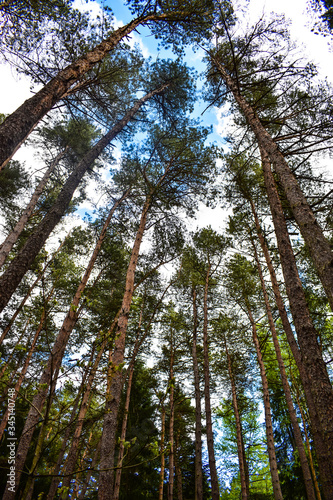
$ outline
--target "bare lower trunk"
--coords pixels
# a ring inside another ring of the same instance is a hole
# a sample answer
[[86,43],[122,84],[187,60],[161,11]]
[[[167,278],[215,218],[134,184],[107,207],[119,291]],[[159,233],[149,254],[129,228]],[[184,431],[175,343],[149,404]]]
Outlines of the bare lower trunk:
[[193,318],[193,335],[192,348],[193,370],[194,377],[195,399],[196,406],[195,413],[196,424],[195,427],[195,500],[203,500],[203,485],[202,462],[202,433],[201,410],[201,399],[200,382],[199,369],[197,355],[197,326],[198,320],[197,315],[196,292],[195,287],[192,288]]
[[163,500],[163,489],[164,484],[165,462],[165,453],[164,455],[165,449],[165,409],[163,405],[162,404],[161,415],[161,437],[160,444],[161,464],[160,475],[158,500]]
[[273,429],[271,417],[271,413],[269,396],[268,385],[265,368],[261,353],[259,341],[257,335],[256,325],[251,312],[249,305],[247,305],[248,313],[252,328],[253,336],[253,340],[256,350],[258,363],[259,365],[262,384],[264,405],[267,447],[273,490],[275,500],[283,500],[279,478],[276,458],[273,434]]
[[321,496],[314,465],[314,461],[313,460],[311,447],[307,429],[307,425],[303,410],[301,405],[300,402],[297,389],[296,390],[296,398],[297,402],[301,415],[306,442],[308,453],[309,461],[311,469],[313,480],[315,486],[316,494],[318,500],[321,500]]
[[[24,362],[23,367],[14,388],[15,392],[11,397],[11,400],[14,401],[16,400],[20,390],[23,381],[27,371],[38,340],[40,334],[44,325],[46,317],[46,311],[44,306],[42,316],[34,337],[27,356]],[[1,422],[0,429],[0,441],[1,441],[3,433],[7,424],[9,415],[8,407]],[[47,297],[47,301],[49,301],[53,294],[55,288],[53,288]]]
[[169,385],[170,390],[169,403],[170,412],[169,427],[169,472],[168,495],[168,500],[173,500],[174,482],[174,459],[175,455],[174,450],[174,421],[175,413],[174,390],[174,349],[172,335],[172,330],[171,332],[171,345],[170,362]]
[[226,71],[222,64],[216,59],[213,60],[224,81],[231,91],[235,99],[242,111],[256,138],[260,148],[264,150],[272,163],[278,176],[295,219],[300,229],[302,236],[308,247],[314,264],[333,311],[333,254],[329,242],[324,236],[322,230],[318,224],[314,215],[288,164],[271,136],[262,125],[255,111],[246,101],[240,93],[236,82]]
[[287,293],[294,322],[301,354],[302,361],[307,377],[304,387],[311,419],[311,423],[323,490],[325,498],[333,498],[333,396],[332,387],[317,339],[317,333],[313,325],[298,272],[287,229],[280,200],[279,199],[273,175],[270,168],[270,163],[265,150],[261,150],[265,184],[268,195],[275,231]]
[[[320,432],[320,425],[316,407],[314,403],[307,371],[302,360],[301,354],[293,333],[280,291],[275,272],[264,237],[262,233],[257,214],[252,199],[250,201],[254,217],[259,240],[269,271],[274,294],[279,313],[289,346],[296,362],[302,383],[311,417],[312,429],[312,433],[316,434],[315,443],[321,443],[322,439]],[[273,215],[274,218],[276,213],[280,213],[281,221],[283,214],[281,204],[276,203],[276,210]],[[284,226],[280,225],[280,230],[284,229],[285,238],[290,244],[289,237],[285,222]],[[292,256],[292,250],[288,256],[288,261]],[[280,218],[278,218],[277,223],[280,223]],[[276,200],[273,196],[271,200]]]
[[237,446],[239,465],[241,484],[241,494],[242,500],[249,500],[249,485],[248,478],[246,474],[245,452],[243,442],[241,421],[238,406],[236,386],[232,368],[231,358],[225,340],[225,347],[227,356],[228,364],[228,371],[231,385],[232,393],[232,399],[234,412],[236,423],[236,430]]
[[314,489],[310,470],[304,447],[303,440],[293,403],[287,376],[279,344],[277,333],[275,327],[265,283],[255,244],[251,236],[251,239],[260,279],[264,298],[267,315],[271,332],[276,355],[280,372],[281,379],[287,406],[294,434],[295,441],[301,465],[308,500],[316,500],[316,497]]
[[212,418],[210,394],[210,379],[209,358],[208,335],[208,290],[211,265],[209,265],[206,276],[204,295],[204,314],[203,337],[204,363],[204,382],[205,404],[206,425],[207,443],[209,462],[211,481],[211,486],[212,500],[219,500],[219,489],[214,447],[214,440],[212,424]]
[[62,189],[55,203],[27,241],[21,250],[8,267],[0,279],[0,312],[4,309],[23,277],[30,267],[49,236],[65,212],[70,202],[75,191],[87,170],[93,163],[108,145],[125,127],[144,103],[155,95],[160,93],[167,88],[169,84],[165,84],[158,89],[147,94],[136,102],[130,110],[125,115],[84,157],[79,163],[69,177]]
[[16,224],[14,228],[1,245],[0,248],[0,268],[2,267],[9,254],[22,232],[26,224],[33,212],[40,196],[42,193],[52,172],[66,152],[67,148],[60,152],[51,163],[49,167],[40,181],[34,192],[28,205],[22,214],[19,220]]
[[59,482],[59,478],[57,477],[60,471],[64,456],[67,448],[67,444],[71,433],[73,429],[73,423],[74,423],[81,398],[84,385],[89,372],[88,366],[89,368],[91,365],[95,349],[95,345],[94,343],[88,365],[83,375],[82,381],[80,387],[79,392],[75,399],[70,418],[65,432],[63,438],[60,450],[57,458],[57,462],[52,473],[54,476],[52,479],[51,485],[47,496],[47,500],[53,500],[57,490]]
[[[110,221],[115,209],[123,198],[129,193],[127,191],[121,199],[117,201],[111,210],[102,230],[84,275],[74,297],[64,322],[55,342],[46,367],[41,377],[38,391],[33,400],[32,406],[29,411],[16,454],[16,465],[17,469],[16,478],[16,489],[18,486],[21,475],[34,431],[40,417],[42,410],[49,388],[53,383],[55,388],[56,375],[59,371],[69,338],[79,316],[80,308],[78,308],[81,297],[89,278],[100,249],[107,230],[107,225]],[[6,488],[4,499],[6,500],[13,499],[16,494]]]
[[[182,483],[182,471],[177,457],[176,456],[175,465],[175,470],[177,485],[177,500],[183,500]],[[178,432],[176,440],[176,451],[179,447],[179,432]]]
[[118,320],[114,350],[112,357],[112,365],[110,368],[112,372],[110,383],[110,393],[107,398],[105,405],[105,412],[102,439],[101,450],[100,472],[98,496],[99,500],[107,500],[112,499],[114,479],[114,461],[115,441],[117,425],[117,418],[123,382],[121,366],[124,360],[125,343],[128,320],[133,293],[135,273],[142,239],[145,227],[147,216],[151,201],[149,196],[144,205],[138,230],[136,236],[126,277],[125,288],[121,310],[121,313]]

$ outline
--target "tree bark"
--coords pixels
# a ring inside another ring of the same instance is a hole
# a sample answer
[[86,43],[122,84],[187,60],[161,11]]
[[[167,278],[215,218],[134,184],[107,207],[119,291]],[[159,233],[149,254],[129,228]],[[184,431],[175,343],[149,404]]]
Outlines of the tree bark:
[[243,440],[242,435],[242,428],[240,416],[238,406],[236,386],[233,372],[232,367],[231,358],[227,346],[226,339],[225,341],[225,347],[227,356],[228,366],[228,371],[231,385],[232,393],[232,399],[234,412],[236,423],[237,449],[238,453],[239,465],[241,484],[241,494],[242,500],[249,500],[249,482],[246,473],[245,453]]
[[211,483],[211,488],[212,500],[219,500],[219,489],[214,447],[214,440],[212,424],[212,417],[210,395],[210,381],[209,358],[208,335],[208,293],[211,265],[209,264],[207,271],[205,280],[204,299],[204,313],[203,336],[204,364],[204,388],[206,424],[207,442]]
[[266,431],[267,447],[273,490],[275,500],[283,500],[279,478],[276,458],[273,434],[270,405],[268,385],[265,368],[260,348],[260,346],[257,334],[256,325],[247,300],[247,310],[251,325],[252,326],[253,340],[256,350],[258,363],[259,365],[262,384],[264,401],[265,423]]
[[60,220],[67,208],[76,189],[87,170],[110,142],[120,133],[129,122],[144,103],[155,95],[164,91],[170,84],[168,83],[161,86],[157,89],[147,94],[136,102],[133,106],[125,115],[84,157],[78,164],[64,185],[55,203],[27,241],[16,257],[11,263],[2,276],[0,280],[0,312],[4,309],[23,277],[31,265],[50,234]]
[[294,434],[295,441],[300,461],[308,500],[316,500],[316,497],[309,466],[305,450],[301,431],[297,420],[297,416],[294,407],[285,367],[280,348],[277,334],[264,279],[256,247],[251,235],[250,235],[252,246],[253,246],[255,259],[257,266],[264,298],[266,310],[278,364],[280,372],[281,380],[285,396],[287,406]]
[[2,267],[14,245],[18,239],[24,228],[26,224],[33,212],[40,196],[49,179],[51,174],[61,159],[64,155],[68,147],[67,147],[57,155],[51,163],[49,167],[40,181],[34,192],[28,205],[22,214],[19,220],[16,224],[14,228],[1,245],[0,248],[0,268]]
[[265,183],[270,205],[287,293],[296,330],[303,365],[307,374],[306,382],[309,386],[303,385],[306,392],[307,402],[311,418],[311,425],[325,499],[333,498],[333,396],[332,387],[317,339],[317,333],[313,325],[298,272],[285,221],[281,204],[278,195],[267,152],[262,148],[261,152]]
[[83,375],[79,390],[74,402],[69,421],[63,437],[61,447],[58,455],[57,462],[52,472],[53,476],[49,491],[47,496],[47,500],[53,500],[57,490],[59,482],[59,477],[58,477],[66,450],[68,441],[73,428],[73,423],[74,423],[82,394],[86,379],[89,373],[89,368],[91,365],[94,354],[95,348],[95,343],[94,343],[88,364]]
[[[10,330],[20,312],[21,312],[26,302],[30,296],[33,290],[39,281],[43,276],[45,272],[52,262],[63,246],[65,242],[66,238],[65,238],[58,248],[53,254],[51,258],[44,267],[42,271],[40,271],[36,279],[29,288],[29,289],[14,313],[9,322],[3,331],[0,338],[0,346]],[[1,377],[3,375],[0,375],[0,379]]]
[[94,362],[89,374],[87,385],[85,389],[77,418],[76,424],[72,441],[66,460],[66,463],[64,467],[64,473],[65,477],[63,478],[62,485],[65,489],[61,496],[61,500],[65,500],[68,498],[71,479],[75,471],[76,462],[80,443],[81,435],[85,417],[88,410],[91,397],[91,393],[94,379],[102,356],[109,339],[112,329],[103,341]]
[[144,204],[138,229],[132,251],[130,262],[127,270],[124,294],[116,334],[115,344],[112,359],[110,390],[105,403],[105,412],[101,448],[100,472],[98,496],[99,500],[107,500],[112,499],[114,479],[114,461],[115,441],[117,425],[117,419],[120,400],[123,382],[123,377],[121,367],[124,360],[125,343],[128,320],[133,293],[135,272],[141,244],[151,199],[148,195]]
[[[258,217],[254,205],[253,200],[250,200],[253,215],[260,244],[265,257],[266,263],[269,270],[273,291],[285,334],[299,372],[306,398],[307,403],[311,417],[312,430],[313,434],[316,434],[315,443],[321,443],[320,447],[325,445],[322,441],[320,430],[320,423],[316,407],[313,400],[308,374],[303,362],[300,350],[293,333],[280,291],[276,275],[265,240],[260,226]],[[278,199],[272,191],[272,200],[277,202],[275,208],[280,215],[276,221],[279,226],[281,231],[284,229],[285,241],[290,243],[286,223],[282,227],[282,222],[284,218],[281,203],[278,202]],[[286,260],[289,261],[289,257],[294,259],[292,251],[288,253]],[[297,274],[295,279],[297,279],[298,273],[295,262],[293,267]],[[273,218],[275,213],[274,211]]]
[[201,404],[200,378],[199,373],[199,369],[197,355],[197,331],[198,319],[197,314],[196,291],[195,287],[193,285],[192,290],[193,318],[193,335],[192,348],[193,370],[194,377],[195,399],[196,406],[195,411],[195,488],[195,500],[203,500],[203,485],[202,462],[202,437]]
[[164,445],[165,443],[165,418],[166,414],[164,406],[162,402],[161,409],[161,437],[160,444],[161,464],[160,475],[158,500],[163,500],[163,489],[164,483],[165,463],[165,453],[164,455],[165,449]]
[[123,26],[112,32],[110,36],[86,54],[59,72],[57,76],[53,78],[39,91],[32,97],[27,100],[0,125],[0,169],[1,171],[38,123],[53,107],[58,101],[68,93],[76,90],[71,87],[99,62],[111,51],[116,47],[118,43],[126,37],[140,25],[144,24],[150,21],[167,21],[169,15],[165,14],[157,15],[153,13],[149,13],[132,20],[127,25]]
[[[78,318],[80,309],[78,308],[81,297],[89,278],[103,241],[105,236],[108,225],[115,210],[123,199],[129,194],[129,189],[113,206],[104,225],[86,270],[77,290],[61,329],[56,339],[46,367],[41,377],[38,391],[33,400],[33,402],[28,414],[26,421],[18,447],[16,457],[16,465],[17,469],[16,478],[16,489],[18,486],[34,430],[38,422],[50,385],[56,378],[55,374],[59,371],[68,340]],[[6,488],[4,496],[4,500],[14,499],[15,493]]]
[[254,134],[261,149],[264,149],[275,169],[287,198],[288,202],[305,242],[308,246],[312,259],[333,311],[333,254],[329,242],[325,237],[306,199],[277,144],[263,126],[255,111],[247,102],[240,93],[236,82],[227,72],[221,63],[215,58],[212,59],[223,80],[232,93],[243,113]]
[[168,494],[168,500],[173,500],[174,484],[174,478],[175,472],[174,461],[175,457],[174,448],[174,424],[175,412],[174,389],[175,382],[174,375],[174,355],[173,333],[171,327],[170,348],[170,360],[169,383],[169,406],[170,410],[169,423],[169,449],[170,447],[169,456],[169,471]]
[[[24,364],[17,381],[15,385],[15,394],[11,395],[11,400],[14,401],[16,400],[20,390],[23,381],[27,371],[34,351],[40,334],[44,325],[46,317],[46,313],[45,304],[40,321],[35,334],[27,356],[24,362]],[[9,413],[7,408],[0,425],[0,442],[2,439],[3,433],[6,427],[8,421]],[[51,298],[54,291],[54,287],[53,287],[47,298],[47,303]]]

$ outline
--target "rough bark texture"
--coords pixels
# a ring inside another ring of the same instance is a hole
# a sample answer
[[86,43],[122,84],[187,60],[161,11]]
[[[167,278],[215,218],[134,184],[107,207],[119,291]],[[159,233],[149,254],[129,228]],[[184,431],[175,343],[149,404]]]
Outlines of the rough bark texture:
[[311,424],[323,491],[326,499],[333,498],[333,396],[332,387],[317,339],[317,333],[313,325],[298,272],[285,221],[281,204],[278,195],[268,156],[265,150],[261,148],[262,161],[265,183],[270,205],[287,293],[294,322],[303,365],[307,374],[307,381],[308,387],[305,386],[307,402],[311,418]]
[[57,462],[52,472],[54,474],[47,497],[47,500],[53,500],[57,490],[60,478],[58,476],[63,462],[63,458],[67,449],[68,440],[73,429],[73,424],[75,420],[77,412],[81,398],[86,379],[87,378],[94,354],[95,348],[95,344],[92,349],[91,355],[86,369],[83,376],[79,391],[75,399],[70,418],[66,429],[63,438],[60,450],[58,454]]
[[242,428],[240,416],[238,408],[237,394],[235,381],[232,368],[232,364],[230,355],[225,341],[225,347],[227,356],[228,364],[228,371],[231,385],[232,393],[232,399],[234,412],[236,423],[237,450],[238,452],[239,465],[241,484],[241,494],[242,500],[248,500],[249,496],[249,483],[247,480],[246,473],[245,452],[243,444],[242,432]]
[[49,167],[40,181],[33,194],[28,205],[22,214],[19,220],[16,224],[14,228],[1,245],[0,248],[0,268],[2,267],[14,245],[18,239],[24,228],[28,220],[32,214],[35,208],[39,198],[43,191],[51,174],[56,166],[64,155],[67,148],[65,150],[61,151],[55,158],[51,163]]
[[110,393],[107,397],[106,402],[101,448],[100,472],[98,496],[99,500],[107,500],[112,499],[114,479],[114,461],[115,441],[117,425],[117,418],[123,382],[121,366],[124,360],[125,343],[128,320],[133,293],[135,272],[141,243],[145,227],[147,216],[151,201],[149,196],[144,205],[139,226],[133,247],[131,257],[126,276],[125,289],[116,334],[115,345],[112,357],[112,377],[110,383]]
[[268,319],[274,346],[280,372],[281,380],[284,392],[291,423],[293,428],[296,447],[298,452],[302,470],[304,483],[306,488],[307,496],[308,500],[316,500],[316,497],[309,466],[305,450],[301,431],[298,422],[296,413],[294,407],[291,393],[285,367],[280,348],[277,334],[268,296],[264,279],[259,259],[254,241],[251,240],[254,251],[255,258],[261,283],[265,304]]
[[165,20],[168,16],[149,14],[134,19],[129,23],[112,32],[109,38],[103,41],[97,46],[86,54],[59,72],[57,76],[52,79],[39,91],[32,97],[27,100],[0,125],[0,170],[5,166],[38,123],[68,91],[70,91],[72,86],[110,52],[123,39],[138,26],[152,20]]
[[212,424],[212,417],[210,395],[210,378],[209,359],[208,336],[208,292],[210,272],[211,266],[209,265],[206,274],[204,296],[204,314],[203,337],[204,363],[204,383],[205,403],[206,425],[207,443],[209,462],[211,481],[211,486],[212,500],[219,500],[219,489],[214,448],[214,440]]
[[333,254],[329,242],[324,236],[322,231],[305,197],[279,148],[271,136],[262,125],[255,111],[246,101],[240,93],[236,82],[226,71],[222,64],[216,59],[213,60],[222,78],[232,93],[235,99],[242,111],[255,136],[260,147],[264,149],[275,169],[287,198],[289,204],[302,235],[308,247],[317,272],[324,288],[333,311]]
[[201,409],[201,399],[200,382],[199,369],[197,355],[197,327],[198,319],[197,314],[196,291],[194,286],[192,290],[193,318],[193,335],[192,348],[193,370],[194,377],[195,399],[196,408],[195,409],[195,422],[196,420],[195,429],[195,500],[203,500],[203,485],[202,462],[202,432]]
[[[283,299],[281,295],[276,275],[265,240],[259,222],[254,205],[251,199],[251,205],[260,244],[265,257],[266,263],[269,271],[273,290],[279,313],[289,346],[296,362],[299,372],[311,417],[312,429],[312,433],[316,435],[315,442],[318,443],[323,440],[319,431],[320,427],[320,424],[315,404],[314,404],[307,371],[303,363],[300,350],[294,337],[294,334],[290,324],[287,312],[285,308]],[[278,223],[283,221],[283,213],[281,204],[277,203],[273,215],[273,220],[277,213],[280,213],[280,218],[275,221]],[[284,221],[284,226],[280,225],[280,231],[284,231],[285,239],[290,243],[286,225]],[[296,265],[294,265],[294,270],[298,275]],[[292,259],[292,250],[288,256]],[[272,200],[275,200],[274,193],[272,193]]]
[[251,323],[253,335],[253,340],[256,350],[258,363],[259,365],[262,384],[265,418],[266,435],[267,443],[267,447],[273,490],[275,500],[283,500],[279,478],[276,458],[273,434],[273,429],[271,417],[271,413],[269,395],[268,385],[265,368],[260,348],[260,345],[257,334],[256,325],[249,306],[247,304],[247,311]]
[[79,184],[87,170],[111,141],[119,134],[145,102],[153,96],[162,92],[170,84],[166,84],[157,89],[147,94],[143,98],[139,99],[125,115],[84,157],[79,163],[69,177],[62,189],[55,203],[27,241],[21,250],[2,276],[0,280],[0,312],[4,309],[23,277],[31,265],[50,234],[65,212],[70,202],[75,190]]
[[[104,225],[83,277],[79,285],[69,310],[54,344],[52,351],[40,380],[39,389],[33,400],[33,402],[28,414],[17,451],[16,460],[17,473],[16,474],[16,488],[18,487],[34,430],[39,421],[43,406],[50,386],[55,383],[62,361],[68,340],[78,318],[80,309],[78,308],[81,297],[89,278],[103,241],[105,236],[108,225],[115,210],[123,199],[129,194],[128,190],[113,206]],[[4,496],[5,500],[14,498],[16,494],[6,489]]]

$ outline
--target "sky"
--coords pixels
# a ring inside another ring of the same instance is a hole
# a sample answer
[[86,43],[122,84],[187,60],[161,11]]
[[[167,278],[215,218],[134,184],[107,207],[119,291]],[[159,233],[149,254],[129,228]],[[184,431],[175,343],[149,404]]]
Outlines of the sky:
[[[318,65],[321,75],[333,83],[333,74],[332,53],[330,49],[328,39],[310,32],[313,22],[307,9],[307,0],[236,0],[236,2],[243,6],[247,3],[248,7],[243,23],[252,23],[257,21],[263,13],[269,14],[271,12],[284,15],[291,20],[290,30],[292,38],[296,40],[299,47],[304,46],[305,54]],[[0,69],[0,113],[11,113],[26,99],[32,95],[29,81],[25,76],[19,75],[7,65],[1,64]],[[139,28],[139,33],[133,33],[131,37],[131,43],[138,43],[145,57],[150,56],[154,59],[158,57],[169,57],[173,55],[164,51],[159,51],[157,41],[151,36],[146,28]],[[201,118],[206,125],[213,124],[213,133],[210,139],[222,146],[221,138],[225,132],[228,119],[220,109],[210,107]],[[210,223],[214,229],[220,229],[224,224],[225,215],[219,210],[213,210],[202,205],[195,225],[201,226]],[[115,25],[119,26],[128,22],[132,16],[122,0],[106,0],[105,4],[112,8],[115,16]],[[90,9],[95,16],[99,13],[100,9],[98,2],[81,0],[75,0],[75,6],[81,9]],[[193,66],[200,71],[204,68],[200,60],[200,53],[193,53],[192,49],[188,49],[186,59],[188,64]],[[34,162],[31,152],[21,148],[18,152],[16,158],[21,161]],[[92,206],[85,205],[78,211],[82,217],[86,210],[90,210]],[[196,111],[200,114],[204,107],[203,102]]]

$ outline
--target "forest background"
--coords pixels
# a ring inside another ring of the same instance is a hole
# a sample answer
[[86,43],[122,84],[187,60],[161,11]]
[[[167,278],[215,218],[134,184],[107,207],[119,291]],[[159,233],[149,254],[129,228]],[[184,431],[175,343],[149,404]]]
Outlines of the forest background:
[[[18,94],[18,111],[2,106],[0,131],[2,224],[5,241],[0,248],[0,306],[2,311],[1,362],[2,407],[0,465],[6,472],[1,483],[3,498],[158,498],[327,499],[333,498],[332,306],[333,302],[332,214],[332,93],[324,58],[318,69],[304,58],[303,48],[289,37],[287,21],[277,14],[260,16],[246,2],[185,1],[129,1],[127,6],[89,2],[13,0],[1,2],[1,51],[6,69],[19,74],[33,89],[32,95]],[[331,2],[306,3],[309,27],[324,54],[332,38]]]

